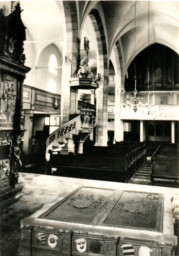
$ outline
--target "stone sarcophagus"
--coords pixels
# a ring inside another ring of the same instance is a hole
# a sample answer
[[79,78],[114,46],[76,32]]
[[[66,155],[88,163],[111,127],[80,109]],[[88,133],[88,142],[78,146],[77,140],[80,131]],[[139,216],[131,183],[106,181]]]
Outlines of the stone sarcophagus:
[[134,256],[166,256],[173,255],[176,244],[176,238],[173,232],[173,222],[172,213],[168,208],[169,200],[161,194],[142,192],[125,191],[90,187],[80,187],[63,198],[59,198],[54,202],[47,205],[29,217],[21,221],[22,238],[19,253],[19,255],[34,256],[71,255],[75,256],[79,255],[104,256],[121,256],[125,255]]

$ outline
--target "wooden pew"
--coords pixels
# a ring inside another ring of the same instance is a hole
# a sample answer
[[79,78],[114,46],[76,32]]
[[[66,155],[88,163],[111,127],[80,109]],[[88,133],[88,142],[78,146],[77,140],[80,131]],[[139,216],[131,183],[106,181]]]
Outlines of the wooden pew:
[[63,171],[64,173],[70,171],[74,173],[86,173],[86,176],[90,176],[95,178],[98,174],[102,177],[104,176],[108,177],[112,176],[119,177],[118,181],[127,181],[137,167],[139,163],[144,157],[147,151],[147,143],[133,143],[132,145],[128,144],[121,143],[110,148],[98,147],[94,147],[93,151],[89,152],[85,155],[68,155],[64,156],[60,155],[51,155],[50,162],[48,165],[50,169],[51,168],[56,167],[58,171],[55,174],[61,175]]
[[179,150],[177,146],[169,145],[168,146],[164,146],[159,149],[157,153],[153,156],[152,167],[152,173],[151,178],[152,182],[156,180],[168,181],[178,182],[179,180]]
[[167,181],[168,180],[176,182],[179,182],[179,163],[178,163],[174,161],[165,161],[157,160],[152,163],[152,178],[151,176],[152,182],[153,182],[160,179],[163,181]]

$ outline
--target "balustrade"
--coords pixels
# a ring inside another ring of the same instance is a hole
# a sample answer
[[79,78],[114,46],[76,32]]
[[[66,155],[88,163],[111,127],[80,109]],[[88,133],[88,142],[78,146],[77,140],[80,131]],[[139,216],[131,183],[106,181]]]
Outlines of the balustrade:
[[81,109],[80,115],[79,115],[71,120],[64,124],[63,124],[49,136],[46,142],[46,160],[49,161],[50,159],[50,151],[60,152],[66,145],[68,140],[69,139],[73,139],[73,135],[80,135],[79,137],[79,141],[80,143],[85,141],[85,140],[91,132],[92,132],[95,125],[95,111],[92,109]]

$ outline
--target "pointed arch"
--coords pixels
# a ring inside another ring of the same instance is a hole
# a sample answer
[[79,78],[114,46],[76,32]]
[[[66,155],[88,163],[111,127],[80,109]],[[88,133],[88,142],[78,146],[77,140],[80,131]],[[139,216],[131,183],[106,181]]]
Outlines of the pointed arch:
[[107,110],[108,88],[108,64],[107,47],[104,29],[102,21],[99,13],[97,9],[93,9],[89,14],[90,17],[93,25],[96,36],[97,43],[98,49],[98,57],[97,72],[101,73],[102,81],[100,86],[97,90],[97,106],[96,121],[97,125],[96,130],[96,145],[103,146],[107,146],[108,137],[107,135],[108,117]]

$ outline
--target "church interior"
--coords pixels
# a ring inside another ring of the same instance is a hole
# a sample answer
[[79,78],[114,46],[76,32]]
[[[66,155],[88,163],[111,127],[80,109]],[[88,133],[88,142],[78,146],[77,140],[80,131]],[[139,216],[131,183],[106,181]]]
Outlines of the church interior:
[[57,255],[72,256],[179,256],[179,97],[179,1],[111,1],[105,0],[93,1],[61,0],[23,1],[0,1],[0,224],[0,256],[52,256]]

